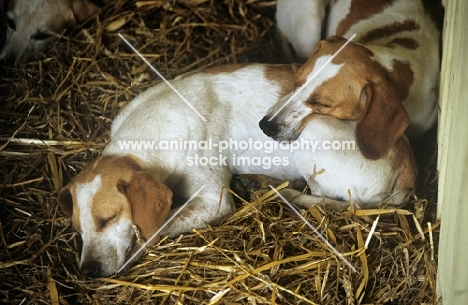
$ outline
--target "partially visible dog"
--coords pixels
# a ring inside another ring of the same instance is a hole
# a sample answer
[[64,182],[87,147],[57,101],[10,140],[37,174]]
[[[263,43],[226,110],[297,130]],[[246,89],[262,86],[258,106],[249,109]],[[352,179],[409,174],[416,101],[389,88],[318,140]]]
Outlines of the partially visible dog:
[[284,57],[291,61],[304,61],[307,59],[317,43],[321,40],[323,26],[326,15],[326,8],[330,0],[277,0],[276,21],[278,33],[279,45]]
[[6,41],[0,53],[0,60],[6,60],[9,64],[18,61],[25,62],[32,57],[50,42],[54,35],[59,35],[83,22],[99,11],[99,7],[88,0],[3,0],[2,5],[2,10],[6,19],[7,29],[7,34]]
[[[296,87],[304,83],[313,67],[320,58],[322,64],[336,52],[344,44],[345,40],[356,34],[352,42],[342,50],[329,66],[325,67],[321,74],[334,73],[333,77],[313,92],[311,87],[295,99],[276,120],[280,129],[291,132],[293,128],[296,136],[306,124],[313,107],[316,113],[328,113],[332,111],[335,116],[343,119],[356,117],[362,115],[363,107],[370,104],[364,102],[360,97],[369,100],[376,98],[388,99],[390,103],[401,102],[408,113],[410,123],[407,134],[411,139],[418,138],[435,125],[438,113],[438,105],[437,101],[440,69],[440,26],[443,9],[438,0],[385,0],[381,1],[367,0],[302,0],[298,1],[278,0],[277,13],[278,28],[292,45],[301,60],[309,59],[296,81]],[[311,58],[310,55],[319,41],[321,31],[326,38],[335,34],[345,39],[329,39],[315,49],[315,53]],[[295,122],[287,122],[286,115],[291,116],[301,111],[301,115],[295,116]],[[336,104],[342,102],[348,107],[339,113]],[[324,13],[326,4],[330,4],[327,17]],[[387,117],[385,113],[381,112],[382,116]]]
[[[333,118],[318,118],[309,122],[298,136],[302,147],[288,142],[275,149],[275,143],[258,128],[258,123],[269,108],[284,95],[292,90],[295,71],[294,65],[224,65],[196,73],[189,73],[170,81],[173,85],[207,121],[201,120],[167,85],[162,83],[142,93],[127,106],[113,122],[110,141],[99,159],[91,162],[66,186],[59,192],[58,202],[65,214],[71,217],[73,227],[82,235],[81,271],[89,277],[108,276],[115,273],[138,248],[132,224],[138,227],[142,238],[148,241],[167,218],[175,212],[174,205],[180,206],[205,185],[204,189],[165,228],[161,234],[173,236],[217,222],[236,211],[231,193],[222,190],[229,187],[232,174],[262,174],[285,180],[306,180],[314,195],[305,195],[298,192],[288,192],[288,199],[294,202],[298,195],[301,206],[309,207],[323,201],[341,208],[348,205],[348,189],[361,207],[377,207],[383,204],[405,204],[414,186],[417,174],[411,149],[402,133],[396,143],[389,146],[380,159],[374,161],[364,158],[358,149],[331,149],[330,143],[354,142],[356,121],[343,121]],[[400,130],[406,126],[386,126],[394,130]],[[314,151],[311,147],[312,142],[321,146]],[[407,121],[402,120],[391,123],[406,125]],[[316,175],[315,170],[325,169],[324,173]],[[404,110],[400,107],[398,115],[405,116]],[[367,125],[363,129],[373,130],[374,126]]]

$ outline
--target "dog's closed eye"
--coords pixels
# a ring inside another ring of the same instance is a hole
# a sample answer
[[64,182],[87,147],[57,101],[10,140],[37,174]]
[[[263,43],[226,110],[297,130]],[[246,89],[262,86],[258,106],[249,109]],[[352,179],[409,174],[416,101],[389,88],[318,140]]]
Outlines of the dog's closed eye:
[[37,40],[45,40],[51,37],[52,35],[50,33],[44,32],[39,32],[35,34],[32,37],[32,39]]
[[320,105],[320,102],[318,98],[314,97],[312,97],[309,101],[308,99],[308,103],[313,106]]
[[108,225],[109,223],[115,219],[116,219],[117,215],[118,214],[115,214],[109,217],[103,217],[98,219],[98,229],[102,229]]
[[314,107],[315,111],[321,112],[320,111],[329,109],[332,107],[330,103],[329,102],[325,100],[321,100],[315,97],[308,101],[308,102],[310,106]]
[[8,27],[13,31],[17,30],[16,29],[16,24],[14,20],[8,16],[6,16],[6,22]]

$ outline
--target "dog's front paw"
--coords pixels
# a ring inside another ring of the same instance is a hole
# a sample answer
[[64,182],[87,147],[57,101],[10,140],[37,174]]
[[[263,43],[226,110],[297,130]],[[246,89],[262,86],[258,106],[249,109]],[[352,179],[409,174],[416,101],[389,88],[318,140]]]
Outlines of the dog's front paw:
[[236,175],[232,178],[231,183],[231,189],[242,198],[245,199],[250,199],[252,192],[258,189],[259,185],[258,181],[250,177],[248,177],[252,175]]
[[[267,192],[271,190],[270,185],[274,187],[281,185],[284,181],[279,179],[273,178],[269,176],[260,174],[241,174],[233,177],[231,184],[231,189],[235,192],[240,196],[245,199],[254,199],[261,196]],[[295,180],[289,183],[289,187],[298,190],[303,190],[306,186],[306,182],[303,180]]]

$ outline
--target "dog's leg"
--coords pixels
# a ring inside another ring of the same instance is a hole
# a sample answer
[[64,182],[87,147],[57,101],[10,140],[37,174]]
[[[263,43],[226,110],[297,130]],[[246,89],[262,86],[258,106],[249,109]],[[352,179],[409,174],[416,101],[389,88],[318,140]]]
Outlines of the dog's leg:
[[300,59],[299,59],[293,46],[289,41],[285,34],[279,29],[277,29],[276,34],[276,38],[278,46],[279,44],[280,53],[287,63],[295,63],[300,62]]
[[[347,201],[343,201],[307,194],[303,192],[306,186],[306,182],[303,180],[295,180],[290,183],[288,188],[285,188],[278,191],[288,202],[295,204],[303,208],[310,208],[316,205],[326,206],[340,211],[347,209],[351,204]],[[258,174],[244,174],[236,176],[233,180],[232,185],[234,191],[243,195],[248,194],[256,196],[260,196],[271,190],[270,185],[276,187],[285,182],[284,181],[264,175]]]
[[[322,27],[325,16],[325,10],[328,0],[278,0],[276,16],[277,26],[281,49],[286,52],[285,56],[290,60],[303,62],[307,59],[314,48],[321,38]],[[298,58],[291,58],[293,53]],[[291,44],[293,48],[295,52],[291,52]]]
[[[249,190],[262,189],[269,189],[269,185],[276,187],[285,182],[283,180],[277,179],[266,175],[260,174],[243,174],[241,175],[236,175],[235,179],[240,181],[240,183]],[[300,179],[298,180],[294,180],[290,182],[289,186],[294,189],[301,190],[305,189],[306,185],[306,181]]]
[[[231,173],[228,168],[218,168],[214,174],[211,168],[204,169],[202,168],[197,168],[199,176],[195,179],[189,182],[185,191],[184,197],[189,198],[195,194],[204,186],[202,190],[184,207],[174,209],[170,212],[169,220],[175,214],[177,214],[162,231],[161,235],[168,235],[172,237],[184,232],[189,232],[193,228],[198,229],[206,227],[206,224],[214,225],[219,223],[222,219],[234,213],[235,211],[235,205],[231,194],[225,190],[229,183]],[[182,208],[178,214],[177,212]]]
[[350,207],[350,202],[346,201],[341,201],[329,198],[323,197],[307,194],[297,190],[289,188],[286,188],[279,191],[279,192],[287,201],[303,208],[308,209],[314,206],[318,205],[328,207],[338,211],[343,211]]
[[[271,177],[266,175],[258,174],[240,174],[232,178],[231,185],[231,189],[243,198],[247,199],[251,198],[254,192],[256,196],[260,196],[267,192],[271,190],[269,185],[276,187],[280,185],[285,182],[285,181]],[[289,183],[289,187],[298,190],[304,190],[307,186],[305,180],[294,180]]]

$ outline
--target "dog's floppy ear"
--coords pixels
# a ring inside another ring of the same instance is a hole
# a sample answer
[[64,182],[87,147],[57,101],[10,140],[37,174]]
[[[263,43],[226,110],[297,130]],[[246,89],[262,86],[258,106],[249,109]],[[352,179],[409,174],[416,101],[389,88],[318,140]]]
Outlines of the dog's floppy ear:
[[374,160],[378,159],[384,156],[390,148],[402,135],[409,123],[409,118],[401,102],[396,88],[385,82],[369,83],[365,85],[361,93],[361,101],[365,103],[365,113],[356,124],[356,139],[361,152],[366,158]]
[[67,215],[65,216],[71,217],[73,213],[73,200],[70,189],[70,185],[68,185],[63,188],[62,188],[58,194],[58,203],[63,212]]
[[[152,236],[167,220],[172,203],[172,191],[162,183],[157,181],[152,175],[144,171],[138,171],[133,176],[130,182],[126,182],[122,180],[119,181],[118,186],[119,191],[123,193],[127,198],[130,204],[131,208],[133,224],[137,225],[140,230],[141,236],[147,242]],[[154,244],[159,238],[159,236],[150,241],[150,245]]]
[[99,7],[88,0],[73,0],[72,3],[72,8],[74,15],[76,24],[77,23],[81,23],[85,21],[92,16],[98,13],[99,11]]

